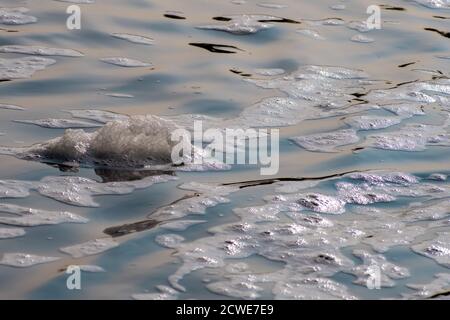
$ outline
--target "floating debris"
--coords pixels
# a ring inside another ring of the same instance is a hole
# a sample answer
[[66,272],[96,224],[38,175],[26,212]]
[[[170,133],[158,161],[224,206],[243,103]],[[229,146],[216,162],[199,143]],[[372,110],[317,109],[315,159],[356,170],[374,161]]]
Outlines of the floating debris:
[[[233,54],[238,52],[236,51],[244,51],[232,45],[211,44],[209,43],[189,43],[189,45],[202,48],[214,53],[218,53]],[[235,50],[230,50],[230,49],[234,49]]]

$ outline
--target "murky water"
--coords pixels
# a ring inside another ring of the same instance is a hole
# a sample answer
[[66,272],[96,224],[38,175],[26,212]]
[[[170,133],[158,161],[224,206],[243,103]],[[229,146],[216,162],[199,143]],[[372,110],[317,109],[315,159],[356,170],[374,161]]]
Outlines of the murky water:
[[[450,288],[450,150],[450,38],[450,1],[387,1],[379,4],[369,1],[167,1],[157,0],[101,1],[2,0],[0,8],[0,299],[188,299],[192,298],[293,299],[446,298]],[[202,119],[205,127],[280,128],[280,168],[276,177],[261,176],[258,165],[173,166],[170,162],[170,144],[167,138],[174,126],[191,127],[193,119]],[[70,265],[81,266],[81,290],[67,290],[65,269]],[[81,30],[67,30],[67,7],[76,3],[81,7]],[[381,29],[367,30],[368,6],[377,4],[381,10]],[[375,269],[377,289],[370,289]]]

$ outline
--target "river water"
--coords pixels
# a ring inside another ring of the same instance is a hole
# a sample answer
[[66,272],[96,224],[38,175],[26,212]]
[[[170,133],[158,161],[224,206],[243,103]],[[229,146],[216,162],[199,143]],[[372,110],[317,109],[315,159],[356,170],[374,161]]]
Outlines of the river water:
[[[0,0],[0,229],[0,299],[355,299],[446,298],[450,288],[450,147],[450,4],[449,0],[385,1],[305,1],[283,0],[212,1],[112,0],[106,1]],[[187,167],[164,166],[163,170],[141,164],[151,158],[165,159],[164,141],[171,125],[191,127],[193,119],[202,119],[205,127],[279,128],[279,171],[274,176],[262,176],[259,165]],[[68,30],[66,9],[74,4],[81,9],[81,29]],[[72,265],[81,267],[80,290],[68,290],[66,268]],[[380,10],[380,29],[367,29],[368,7],[374,5]]]

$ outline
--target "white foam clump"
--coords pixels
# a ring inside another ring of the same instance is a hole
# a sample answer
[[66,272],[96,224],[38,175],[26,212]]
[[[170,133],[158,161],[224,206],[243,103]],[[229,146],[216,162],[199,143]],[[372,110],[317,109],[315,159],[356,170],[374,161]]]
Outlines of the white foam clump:
[[[179,186],[179,188],[183,190],[194,191],[194,194],[185,197],[185,198],[178,202],[161,208],[152,214],[151,218],[157,219],[163,221],[175,220],[191,214],[205,214],[207,208],[213,207],[219,204],[229,202],[227,196],[239,190],[236,186],[222,186],[215,184],[205,184],[193,182]],[[172,223],[181,223],[176,221]]]
[[357,130],[375,130],[387,128],[401,123],[402,119],[401,117],[392,117],[370,116],[355,116],[346,119],[345,122],[352,127]]
[[297,72],[268,79],[246,79],[245,81],[252,83],[259,87],[267,89],[277,89],[286,94],[288,97],[278,97],[268,98],[244,110],[237,120],[243,123],[252,123],[252,126],[288,126],[296,124],[308,119],[316,119],[347,114],[366,109],[379,108],[371,105],[361,106],[363,105],[353,106],[348,102],[354,99],[352,93],[360,91],[363,84],[367,83],[367,74],[359,70],[338,67],[318,66],[313,65],[301,67]]
[[31,77],[35,72],[43,70],[49,66],[50,66],[57,62],[55,60],[41,57],[24,57],[26,58],[12,59],[6,59],[0,58],[0,80],[5,80],[22,79]]
[[[151,115],[129,117],[104,111],[90,110],[71,110],[73,117],[87,118],[101,123],[110,119],[122,119],[109,122],[98,130],[91,133],[80,130],[67,129],[63,136],[30,147],[18,148],[0,147],[0,154],[13,155],[22,159],[59,163],[70,163],[74,165],[81,165],[91,167],[106,166],[118,168],[151,169],[170,169],[184,171],[222,170],[230,168],[229,166],[210,157],[207,151],[190,145],[190,141],[185,141],[183,145],[191,146],[182,150],[191,149],[181,154],[176,164],[172,162],[172,152],[175,146],[179,145],[179,140],[172,140],[172,133],[181,128],[174,121]],[[172,166],[181,164],[183,166]]]
[[448,0],[413,0],[416,2],[424,6],[434,9],[450,9],[450,1]]
[[97,123],[92,123],[85,121],[76,120],[68,119],[62,119],[48,118],[50,119],[27,120],[14,120],[14,122],[25,124],[30,124],[38,126],[45,128],[57,129],[80,128],[91,128],[100,127],[101,125]]
[[26,109],[24,108],[19,106],[8,104],[0,104],[0,109],[10,110],[23,111]]
[[351,41],[361,43],[371,43],[375,41],[374,39],[366,36],[362,34],[358,34],[351,37]]
[[130,42],[138,44],[151,45],[154,43],[154,40],[150,38],[138,35],[129,34],[125,33],[112,33],[111,36],[112,36],[119,39],[126,40]]
[[[43,210],[2,203],[0,206],[0,223],[9,225],[31,227],[31,226],[54,225],[64,223],[86,223],[90,220],[75,214],[64,211],[55,211]],[[7,217],[2,213],[8,213]]]
[[135,116],[121,120],[109,122],[104,126],[95,132],[89,133],[82,130],[67,130],[63,136],[31,147],[21,155],[26,158],[45,159],[60,161],[71,161],[80,163],[106,165],[122,167],[136,167],[150,165],[172,164],[171,156],[172,148],[178,143],[171,140],[171,134],[177,127],[173,122],[154,116],[149,115],[145,116]]
[[148,67],[153,65],[150,63],[144,62],[139,60],[122,57],[107,57],[109,58],[104,58],[100,59],[101,61],[106,63],[123,67],[131,67],[129,68],[136,67]]
[[281,75],[285,73],[285,70],[280,68],[259,68],[261,69],[256,69],[254,72],[257,74],[265,76],[274,76]]
[[348,28],[354,30],[364,33],[373,30],[368,26],[367,21],[350,21],[347,25]]
[[32,55],[51,56],[75,57],[80,57],[85,56],[80,52],[75,50],[62,48],[55,48],[39,46],[35,46],[13,45],[0,46],[0,52],[5,53],[15,53]]
[[402,151],[421,151],[425,150],[427,146],[450,146],[450,135],[445,128],[441,126],[437,126],[417,124],[409,124],[396,131],[379,134],[373,134],[368,136],[365,144],[372,147],[380,149]]
[[420,103],[415,103],[411,102],[405,103],[399,102],[401,103],[394,103],[386,104],[381,106],[382,108],[399,116],[403,118],[409,118],[413,116],[421,115],[425,115],[425,113],[423,109],[423,105]]
[[69,112],[73,117],[83,119],[95,121],[100,123],[105,124],[112,121],[119,121],[121,120],[125,121],[129,119],[129,116],[121,114],[108,111],[100,110],[93,110],[89,109],[87,110],[70,110],[66,111]]
[[105,93],[105,96],[107,96],[115,98],[134,98],[134,96],[129,94],[119,93]]
[[21,228],[0,228],[0,239],[5,239],[21,237],[22,236],[26,234],[25,230]]
[[420,254],[435,260],[438,263],[450,269],[450,233],[438,232],[438,236],[434,239],[422,242],[411,247],[416,252]]
[[275,196],[271,198],[268,198],[271,204],[281,204],[280,211],[294,211],[309,210],[320,213],[331,214],[341,214],[345,212],[345,202],[338,198],[328,195],[316,193],[309,193],[305,194],[299,193],[301,194],[292,194],[280,196]]
[[56,261],[61,258],[56,257],[52,257],[40,256],[31,254],[23,253],[5,253],[0,261],[0,265],[23,268],[32,266]]
[[74,258],[81,258],[87,256],[96,255],[104,252],[119,246],[117,242],[110,238],[104,238],[102,239],[97,239],[93,240],[80,244],[72,246],[61,248],[60,247],[60,251],[70,255]]
[[174,231],[183,231],[194,225],[208,222],[205,220],[175,220],[177,221],[173,221],[165,223],[161,225],[161,228]]
[[287,5],[274,3],[257,3],[257,7],[258,6],[271,9],[278,9],[287,8]]
[[[355,283],[365,286],[370,267],[374,265],[380,267],[382,287],[395,286],[395,280],[410,276],[407,269],[389,262],[384,255],[358,250],[353,253],[364,261],[360,264],[356,264],[341,253],[341,249],[351,246],[368,245],[380,254],[396,246],[411,246],[418,237],[422,237],[427,231],[426,225],[414,224],[434,212],[436,220],[448,216],[448,198],[450,189],[442,184],[438,185],[430,184],[411,174],[401,172],[370,171],[348,174],[339,178],[327,178],[319,182],[335,181],[335,194],[319,194],[313,189],[317,189],[317,181],[304,181],[286,188],[286,182],[280,182],[277,190],[289,193],[265,197],[266,204],[233,210],[239,221],[215,227],[209,230],[213,235],[190,242],[173,241],[173,235],[169,235],[170,245],[178,250],[176,254],[182,261],[180,268],[168,278],[174,289],[185,291],[179,280],[191,272],[207,268],[208,279],[213,278],[214,282],[208,281],[206,288],[215,293],[235,298],[256,299],[269,289],[275,298],[298,299],[302,298],[319,299],[355,299],[347,287],[329,278],[340,272],[354,274],[357,278]],[[231,268],[229,259],[245,259],[256,255],[272,261],[283,261],[283,266],[272,272],[255,272],[253,268]],[[417,249],[428,248],[427,252],[447,261],[448,234],[442,234],[437,238],[421,244]],[[402,197],[401,208],[395,207],[378,210],[370,205],[377,202],[396,202],[398,197]],[[405,207],[405,200],[424,199],[433,200]],[[315,191],[291,194],[296,187],[301,190],[311,188]],[[351,207],[351,215],[345,214],[346,203],[358,204]],[[206,196],[210,191],[205,187],[195,189]]]
[[445,296],[448,296],[448,292],[450,289],[450,273],[440,273],[435,275],[435,279],[431,282],[426,284],[409,284],[406,286],[416,291],[412,293],[403,294],[403,298],[408,299],[428,299],[437,296],[436,298],[438,299],[439,295],[443,295],[445,300]]
[[321,35],[321,34],[314,30],[308,29],[300,29],[296,31],[298,32],[297,33],[301,34],[308,37],[312,39],[319,40],[326,40],[326,38]]
[[157,286],[159,293],[154,293],[134,294],[132,295],[132,299],[137,300],[172,300],[176,299],[179,294],[179,292],[167,286],[159,285],[161,286]]
[[332,132],[309,135],[290,138],[294,143],[300,146],[309,151],[318,152],[338,152],[337,146],[338,147],[356,143],[359,141],[359,137],[356,135],[356,131],[351,129],[345,129]]
[[447,180],[447,177],[449,177],[445,174],[438,173],[435,173],[431,174],[428,178],[428,179],[433,180],[439,181],[443,181]]
[[82,265],[80,266],[79,266],[81,271],[92,273],[99,273],[106,272],[105,269],[99,266],[95,265]]
[[181,236],[176,234],[165,234],[163,235],[158,235],[155,239],[156,242],[162,246],[168,248],[175,248],[179,246],[185,239]]
[[224,16],[224,18],[232,19],[224,24],[198,26],[197,28],[202,29],[222,31],[238,35],[253,34],[263,30],[270,29],[273,25],[269,23],[264,22],[260,22],[260,20],[278,20],[279,18],[271,16],[257,15],[236,15]]
[[0,198],[24,198],[29,196],[30,190],[34,190],[42,195],[70,205],[86,207],[97,207],[100,205],[92,198],[101,195],[120,195],[132,193],[134,190],[147,188],[156,183],[161,183],[176,179],[176,177],[164,175],[158,176],[151,176],[138,181],[116,182],[100,183],[90,179],[81,177],[64,176],[46,177],[39,181],[0,180]]
[[25,14],[30,11],[29,10],[29,9],[22,7],[17,7],[15,8],[0,8],[0,24],[9,25],[23,25],[37,22],[37,18],[33,16]]
[[367,286],[369,279],[374,275],[372,274],[374,266],[376,266],[380,272],[380,283],[381,287],[395,287],[395,281],[393,280],[406,278],[410,276],[409,270],[403,267],[394,264],[386,260],[385,256],[378,254],[370,254],[369,252],[362,250],[354,250],[353,255],[360,258],[363,263],[352,268],[349,273],[353,274],[358,278],[354,280],[354,283],[364,286]]
[[346,9],[346,5],[344,4],[334,4],[336,5],[332,5],[331,4],[330,9],[335,10],[344,10]]

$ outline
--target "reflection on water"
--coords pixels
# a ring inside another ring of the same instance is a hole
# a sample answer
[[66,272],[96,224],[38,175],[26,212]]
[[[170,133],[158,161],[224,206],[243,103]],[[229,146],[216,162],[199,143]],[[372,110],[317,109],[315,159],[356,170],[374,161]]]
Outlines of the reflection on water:
[[[0,298],[135,299],[221,298],[270,299],[441,298],[450,288],[449,212],[450,106],[448,1],[390,1],[379,6],[381,13],[381,30],[370,30],[365,22],[371,1],[284,1],[269,3],[258,1],[179,1],[141,0],[82,3],[82,30],[67,30],[67,3],[56,1],[0,1],[0,280]],[[261,177],[257,166],[236,165],[227,170],[222,166],[191,167],[170,164],[169,132],[178,125],[192,131],[193,120],[202,120],[206,128],[280,127],[280,171],[275,177]],[[67,291],[64,270],[71,263],[83,266],[82,291]],[[369,290],[366,285],[372,266],[379,267],[381,290]],[[161,167],[147,167],[149,161],[165,165]],[[133,117],[137,115],[156,115],[160,117]]]

